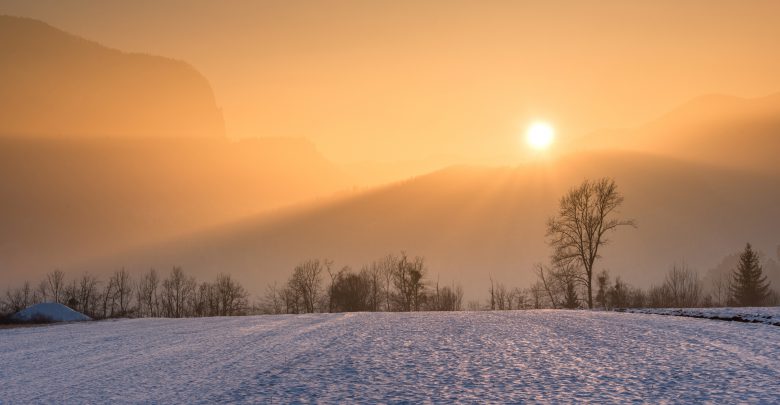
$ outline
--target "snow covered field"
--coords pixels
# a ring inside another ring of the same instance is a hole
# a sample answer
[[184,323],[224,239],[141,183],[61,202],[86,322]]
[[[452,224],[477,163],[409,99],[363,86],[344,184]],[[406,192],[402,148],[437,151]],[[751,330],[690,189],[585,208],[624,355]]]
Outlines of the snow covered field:
[[0,403],[98,403],[151,402],[172,403],[321,401],[325,402],[488,401],[513,402],[524,400],[569,401],[575,400],[673,402],[780,402],[780,326],[625,313],[574,311],[333,314],[192,319],[146,319],[77,323],[42,327],[0,330]]
[[685,308],[677,309],[673,308],[653,309],[649,308],[631,309],[626,309],[625,312],[677,316],[733,321],[744,322],[763,323],[771,325],[780,326],[780,307],[737,307],[733,308]]

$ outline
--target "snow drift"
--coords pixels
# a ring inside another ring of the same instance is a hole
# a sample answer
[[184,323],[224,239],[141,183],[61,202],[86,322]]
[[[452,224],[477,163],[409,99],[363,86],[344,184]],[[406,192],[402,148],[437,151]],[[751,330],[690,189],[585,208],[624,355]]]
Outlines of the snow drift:
[[42,321],[59,322],[86,321],[92,320],[91,318],[64,305],[57,303],[40,303],[31,306],[23,310],[18,312],[12,316],[13,319],[21,321],[34,321],[38,320]]

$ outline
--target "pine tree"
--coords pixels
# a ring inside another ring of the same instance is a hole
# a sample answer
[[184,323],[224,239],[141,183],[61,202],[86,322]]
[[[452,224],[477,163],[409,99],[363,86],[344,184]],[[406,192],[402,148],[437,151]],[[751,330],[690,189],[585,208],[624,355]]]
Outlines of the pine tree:
[[754,251],[748,242],[744,251],[740,256],[740,260],[737,268],[732,272],[731,294],[732,300],[736,306],[760,306],[765,302],[769,294],[769,285],[760,265],[758,254]]
[[576,291],[574,279],[570,279],[565,283],[565,287],[564,300],[563,307],[567,309],[575,309],[579,307],[579,299]]

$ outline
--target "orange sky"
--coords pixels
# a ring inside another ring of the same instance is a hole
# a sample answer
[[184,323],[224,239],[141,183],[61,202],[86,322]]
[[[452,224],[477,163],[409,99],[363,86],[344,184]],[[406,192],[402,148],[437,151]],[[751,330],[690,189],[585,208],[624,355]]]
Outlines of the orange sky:
[[187,60],[208,77],[224,113],[229,136],[296,136],[311,139],[326,156],[338,162],[408,159],[444,154],[472,157],[521,154],[518,140],[523,127],[533,118],[543,118],[555,124],[561,137],[572,137],[603,127],[635,126],[658,116],[674,106],[701,94],[724,93],[753,98],[780,90],[780,54],[778,50],[780,1],[532,2],[508,1],[344,1],[322,2],[272,1],[159,1],[131,2],[109,1],[0,1],[0,13],[37,18],[64,30],[127,51],[145,52]]

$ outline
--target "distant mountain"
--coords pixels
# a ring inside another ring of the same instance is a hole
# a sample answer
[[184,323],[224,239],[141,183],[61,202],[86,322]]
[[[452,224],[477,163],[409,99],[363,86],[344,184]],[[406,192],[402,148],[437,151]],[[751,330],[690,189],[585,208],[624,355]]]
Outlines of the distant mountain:
[[0,16],[0,135],[35,136],[126,136],[143,137],[156,136],[179,137],[223,136],[225,132],[223,119],[208,81],[191,66],[183,62],[157,56],[126,53],[69,34],[36,20],[6,16]]
[[339,169],[323,158],[308,141],[290,138],[231,141],[224,138],[127,139],[94,138],[56,139],[0,137],[0,270],[5,278],[13,273],[40,273],[82,259],[156,240],[162,240],[208,226],[235,220],[266,210],[317,196],[330,196],[334,191],[348,188],[349,183]]
[[778,160],[780,156],[780,92],[764,97],[749,99],[720,95],[702,96],[682,105],[656,120],[638,128],[625,130],[600,131],[581,138],[575,144],[576,149],[626,149],[660,154],[715,165],[753,170],[780,172]]
[[320,155],[311,143],[301,139],[263,138],[233,142],[224,137],[224,124],[207,79],[186,63],[156,56],[124,53],[69,34],[38,21],[0,15],[0,221],[0,271],[9,283],[18,274],[39,274],[65,264],[144,243],[166,239],[298,201],[330,194],[352,185],[343,172]]
[[527,285],[533,280],[532,264],[546,261],[550,250],[545,246],[545,220],[555,212],[558,197],[585,178],[614,176],[627,199],[622,214],[638,220],[639,229],[624,229],[612,236],[613,242],[602,251],[605,258],[597,268],[608,268],[629,282],[644,285],[660,281],[671,264],[683,261],[703,271],[717,264],[725,254],[740,248],[747,240],[767,251],[780,244],[780,192],[778,176],[752,174],[650,155],[625,152],[585,153],[544,164],[504,168],[455,167],[325,204],[223,226],[188,237],[95,261],[85,268],[95,269],[127,266],[135,271],[153,267],[167,271],[172,265],[181,265],[190,272],[205,277],[217,272],[231,272],[258,292],[268,281],[283,281],[297,262],[314,256],[334,259],[337,265],[360,266],[389,252],[403,251],[427,257],[433,279],[461,282],[470,296],[483,296],[489,277],[515,285]]

